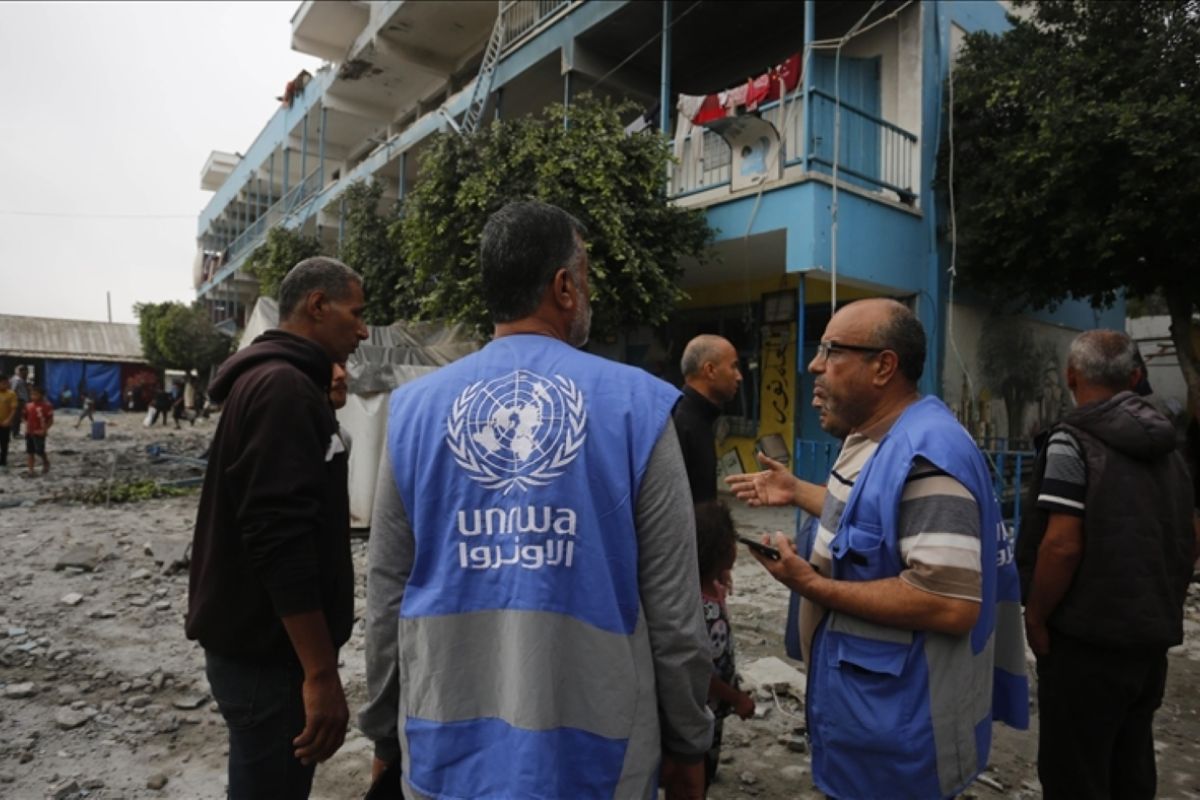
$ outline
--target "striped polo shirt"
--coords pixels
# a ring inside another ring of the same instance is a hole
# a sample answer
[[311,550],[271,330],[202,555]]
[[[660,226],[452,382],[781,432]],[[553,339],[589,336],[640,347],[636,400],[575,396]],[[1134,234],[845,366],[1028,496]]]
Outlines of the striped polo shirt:
[[[980,523],[979,505],[964,485],[925,460],[918,458],[914,462],[907,478],[901,501],[898,539],[904,568],[899,575],[900,579],[919,589],[943,596],[980,602],[982,593]],[[818,530],[814,541],[811,562],[823,575],[831,575],[832,559],[830,547],[855,481],[877,448],[886,430],[848,435],[830,475]],[[808,661],[813,635],[825,612],[825,608],[804,598],[801,605],[799,626],[804,659]]]
[[1068,431],[1058,430],[1051,434],[1046,445],[1046,464],[1042,482],[1036,502],[1037,508],[1051,512],[1083,517],[1084,513],[1087,482],[1086,464],[1081,446],[1076,437]]

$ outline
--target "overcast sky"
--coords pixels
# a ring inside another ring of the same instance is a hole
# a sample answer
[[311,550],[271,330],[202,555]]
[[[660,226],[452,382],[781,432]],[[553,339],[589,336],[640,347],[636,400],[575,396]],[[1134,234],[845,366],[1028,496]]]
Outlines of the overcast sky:
[[0,3],[0,313],[75,319],[106,319],[106,291],[111,291],[113,321],[134,322],[134,302],[193,301],[192,275],[198,214],[212,194],[199,190],[200,171],[212,149],[244,153],[276,108],[285,83],[303,68],[315,72],[320,60],[290,50],[290,20],[298,2]]

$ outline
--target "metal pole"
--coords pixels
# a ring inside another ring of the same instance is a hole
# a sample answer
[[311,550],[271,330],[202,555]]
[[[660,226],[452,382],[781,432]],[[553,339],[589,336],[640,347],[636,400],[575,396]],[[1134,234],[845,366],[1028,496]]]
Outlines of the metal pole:
[[661,132],[665,135],[669,134],[670,116],[670,105],[671,86],[670,82],[671,62],[671,0],[663,0],[662,36],[660,64],[660,116],[659,127]]
[[304,118],[302,134],[301,161],[301,168],[300,173],[301,183],[300,194],[303,195],[305,183],[307,176],[307,154],[308,132],[308,115],[306,111]]
[[811,47],[815,37],[815,0],[805,0],[804,9],[804,23],[802,68],[802,132],[800,146],[800,154],[803,168],[806,172],[810,170],[810,152],[812,129],[811,100],[810,93],[812,86],[811,76],[812,54]]
[[564,130],[569,127],[568,121],[571,93],[571,72],[569,71],[564,74],[564,116],[563,120]]
[[282,192],[281,197],[286,196],[289,189],[290,165],[290,147],[285,146],[283,153],[283,169]]
[[327,115],[327,108],[322,105],[320,120],[319,148],[318,187],[323,189],[325,182],[325,150]]
[[400,153],[399,166],[398,191],[398,199],[403,200],[406,194],[407,185],[406,178],[407,156],[407,151]]
[[269,164],[268,190],[267,205],[269,209],[273,203],[274,172],[275,166],[275,152],[273,149]]

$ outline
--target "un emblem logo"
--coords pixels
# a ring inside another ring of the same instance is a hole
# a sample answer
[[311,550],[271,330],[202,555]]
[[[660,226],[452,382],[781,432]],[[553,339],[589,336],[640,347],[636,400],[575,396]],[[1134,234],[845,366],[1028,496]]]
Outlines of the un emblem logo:
[[570,379],[557,375],[551,380],[526,370],[518,370],[502,377],[469,385],[456,399],[447,420],[447,443],[457,463],[473,480],[490,489],[501,490],[507,495],[514,487],[524,491],[532,487],[546,485],[555,478],[576,458],[586,439],[586,415],[583,394]]

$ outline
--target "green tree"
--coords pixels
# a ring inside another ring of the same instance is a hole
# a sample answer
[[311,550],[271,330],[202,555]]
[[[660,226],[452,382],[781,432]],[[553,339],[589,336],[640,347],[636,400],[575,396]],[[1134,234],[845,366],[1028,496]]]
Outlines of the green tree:
[[232,349],[232,339],[217,330],[203,309],[175,302],[136,304],[134,310],[139,318],[139,333],[145,357],[155,369],[178,369],[188,372],[194,371],[202,377],[227,357]]
[[680,257],[705,258],[712,235],[702,212],[674,207],[665,196],[665,176],[671,157],[667,141],[655,132],[625,135],[621,119],[633,108],[583,97],[569,107],[551,106],[540,116],[495,122],[467,136],[443,135],[435,139],[421,161],[421,177],[392,228],[393,239],[412,272],[397,280],[393,308],[416,308],[422,317],[473,323],[481,332],[490,330],[480,290],[477,260],[481,230],[490,215],[512,199],[534,198],[557,205],[578,217],[589,229],[590,282],[594,312],[593,329],[602,334],[665,321],[683,295],[677,284],[681,272]]
[[279,225],[269,230],[265,243],[256,248],[246,261],[245,268],[247,273],[259,282],[259,294],[277,299],[279,286],[287,272],[297,263],[306,258],[323,254],[322,245],[318,237],[290,230]]
[[363,276],[366,304],[365,319],[368,324],[387,325],[397,319],[409,318],[417,311],[410,295],[401,285],[411,280],[411,276],[401,260],[399,250],[389,234],[389,226],[396,216],[394,212],[385,214],[378,212],[383,194],[383,184],[374,180],[353,183],[341,196],[344,228],[338,258]]
[[1158,292],[1166,299],[1192,413],[1200,419],[1200,372],[1191,334],[1200,296],[1200,113],[1200,3],[1195,0],[1128,2],[1090,2],[1083,0],[1019,1],[1032,16],[1010,18],[1013,27],[1002,35],[971,33],[953,76],[954,187],[957,202],[958,266],[965,280],[992,295],[1050,307],[1068,298],[1085,299],[1098,308],[1111,304],[1122,290],[1139,297]]

